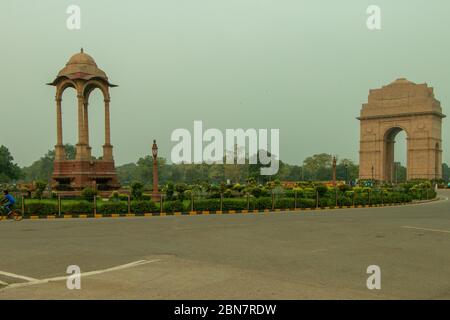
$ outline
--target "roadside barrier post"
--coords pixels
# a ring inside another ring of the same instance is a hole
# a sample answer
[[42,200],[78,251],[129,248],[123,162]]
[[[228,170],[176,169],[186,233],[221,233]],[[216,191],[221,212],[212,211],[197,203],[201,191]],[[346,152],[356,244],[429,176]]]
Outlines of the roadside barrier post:
[[369,189],[368,193],[368,197],[369,207],[371,204],[371,189]]
[[381,190],[381,203],[382,207],[384,204],[383,193],[384,193],[382,189]]
[[247,192],[247,210],[249,210],[250,204],[249,192],[248,194]]
[[160,213],[164,212],[163,211],[163,196],[164,195],[160,194]]
[[21,203],[22,207],[22,217],[24,216],[25,212],[25,198],[23,194],[21,196],[22,205]]
[[93,204],[93,208],[94,218],[97,213],[97,197],[98,196],[94,195]]
[[338,204],[338,194],[337,187],[335,187],[335,205],[337,208]]
[[274,210],[275,206],[275,195],[273,191],[272,192],[272,210]]
[[294,209],[297,209],[297,191],[295,191],[294,196],[295,200],[294,201]]
[[352,201],[352,205],[354,208],[355,204],[355,200],[356,194],[354,190],[353,192]]
[[317,189],[316,191],[316,208],[320,207],[319,206],[319,194]]
[[58,216],[61,216],[62,211],[61,208],[61,196],[62,195],[58,194]]
[[194,211],[194,194],[192,191],[191,198],[191,212]]
[[128,198],[128,214],[132,213],[131,212],[131,197],[129,194],[127,198]]
[[426,191],[426,198],[428,201],[429,197],[429,192],[428,194],[429,188],[427,188]]
[[220,196],[220,210],[222,213],[223,209],[223,193],[221,193]]

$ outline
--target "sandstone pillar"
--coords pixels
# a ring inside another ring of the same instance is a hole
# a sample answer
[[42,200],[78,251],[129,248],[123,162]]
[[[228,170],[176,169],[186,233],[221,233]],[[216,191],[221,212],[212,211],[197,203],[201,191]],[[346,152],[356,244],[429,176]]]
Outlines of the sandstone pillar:
[[110,136],[110,102],[109,98],[104,100],[105,104],[105,143],[103,147],[103,159],[106,160],[113,160],[112,149],[111,141]]
[[84,116],[83,120],[84,128],[84,133],[86,145],[86,149],[88,158],[91,158],[91,149],[89,139],[89,125],[88,106],[88,102],[86,101],[84,101],[83,106],[83,112]]
[[63,142],[62,123],[62,112],[61,105],[62,99],[60,98],[56,98],[56,103],[57,123],[57,143],[55,147],[55,159],[56,161],[60,161],[65,159],[65,154]]
[[78,95],[78,142],[76,146],[77,155],[76,156],[77,160],[84,160],[88,159],[87,150],[86,134],[85,130],[84,121],[84,99],[83,95],[79,94]]

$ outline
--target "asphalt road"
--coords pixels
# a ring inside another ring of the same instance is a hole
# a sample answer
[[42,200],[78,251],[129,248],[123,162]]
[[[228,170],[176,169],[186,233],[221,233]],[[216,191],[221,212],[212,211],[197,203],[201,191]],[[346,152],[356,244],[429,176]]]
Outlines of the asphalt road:
[[[433,203],[395,207],[273,213],[196,216],[175,216],[139,218],[5,221],[0,221],[0,299],[246,299],[450,299],[450,200],[440,200]],[[77,265],[86,276],[81,277],[81,290],[67,290],[65,275],[68,265]],[[381,270],[381,290],[367,290],[367,267],[371,265],[378,265]],[[450,192],[441,191],[443,197],[450,197]]]

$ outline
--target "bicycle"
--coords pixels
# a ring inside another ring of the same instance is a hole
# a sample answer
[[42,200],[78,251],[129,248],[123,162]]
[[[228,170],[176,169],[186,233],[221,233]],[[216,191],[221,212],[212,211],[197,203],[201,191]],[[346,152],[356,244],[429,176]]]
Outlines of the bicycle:
[[23,219],[22,215],[18,213],[13,209],[10,214],[6,215],[5,208],[2,206],[0,206],[0,220],[4,220],[13,219],[16,221],[20,221]]

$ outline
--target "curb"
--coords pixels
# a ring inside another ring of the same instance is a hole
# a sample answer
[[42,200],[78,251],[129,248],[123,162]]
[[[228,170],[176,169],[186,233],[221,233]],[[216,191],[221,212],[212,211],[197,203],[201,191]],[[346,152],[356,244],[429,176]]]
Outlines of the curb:
[[412,205],[432,202],[440,200],[438,197],[434,199],[418,201],[407,203],[363,205],[349,206],[326,207],[302,208],[295,208],[276,209],[272,210],[268,209],[239,210],[217,211],[210,211],[206,210],[200,211],[178,212],[144,213],[137,214],[133,213],[121,214],[86,214],[88,213],[78,214],[48,215],[34,215],[24,216],[23,219],[28,220],[46,220],[69,219],[94,219],[111,218],[144,217],[180,216],[209,215],[222,215],[247,214],[245,215],[257,214],[290,212],[309,211],[320,211],[346,209],[367,208],[386,207],[397,206]]

